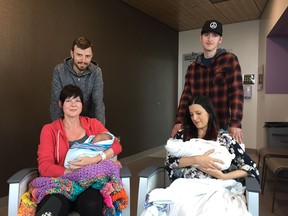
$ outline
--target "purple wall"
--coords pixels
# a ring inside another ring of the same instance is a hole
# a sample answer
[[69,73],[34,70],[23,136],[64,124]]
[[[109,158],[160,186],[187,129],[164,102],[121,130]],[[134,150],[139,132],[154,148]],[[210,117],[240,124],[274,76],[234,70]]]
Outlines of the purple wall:
[[265,93],[268,94],[287,94],[288,92],[288,37],[273,37],[271,38],[267,38],[267,42],[266,63],[266,74],[264,75],[265,83]]
[[264,76],[265,84],[265,94],[288,94],[288,30],[287,26],[288,20],[288,7],[284,12],[270,32],[267,37],[266,52],[266,68]]

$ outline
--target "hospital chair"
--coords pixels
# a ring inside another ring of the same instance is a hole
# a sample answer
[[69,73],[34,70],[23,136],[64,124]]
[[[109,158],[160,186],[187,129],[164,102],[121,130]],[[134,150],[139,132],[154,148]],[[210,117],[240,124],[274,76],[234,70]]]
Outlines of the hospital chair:
[[[146,168],[139,173],[139,182],[138,195],[137,212],[137,216],[140,216],[142,211],[144,210],[144,205],[147,194],[151,191],[156,188],[165,188],[169,186],[170,185],[170,181],[167,173],[164,167],[152,166]],[[255,178],[250,177],[246,177],[246,195],[248,211],[254,216],[258,216],[259,214],[259,200],[260,186],[258,182]]]
[[[138,176],[139,176],[138,198],[137,209],[137,216],[140,216],[144,208],[144,204],[147,196],[153,189],[158,188],[164,188],[168,187],[171,183],[167,172],[164,167],[154,166],[149,166],[141,171]],[[254,216],[259,216],[259,194],[261,191],[260,185],[256,179],[251,177],[246,177],[246,191],[247,207],[249,212]],[[241,144],[242,149],[245,151],[245,145]],[[165,159],[163,157],[163,164]]]
[[[35,178],[39,176],[39,173],[37,168],[27,168],[19,171],[9,178],[7,181],[9,185],[8,211],[8,216],[17,216],[18,209],[20,204],[22,194],[28,190],[28,184]],[[131,175],[130,170],[126,167],[122,167],[120,171],[120,175],[125,189],[128,196],[128,203],[127,208],[122,211],[122,216],[130,216],[130,179]],[[73,212],[68,216],[78,216],[79,214],[75,212]]]

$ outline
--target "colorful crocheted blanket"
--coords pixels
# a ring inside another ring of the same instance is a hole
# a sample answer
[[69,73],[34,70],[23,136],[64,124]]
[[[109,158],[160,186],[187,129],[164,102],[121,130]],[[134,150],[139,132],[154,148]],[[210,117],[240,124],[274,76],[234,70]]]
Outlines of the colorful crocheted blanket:
[[44,196],[48,194],[53,194],[57,193],[66,196],[69,200],[74,201],[80,193],[82,193],[86,188],[91,187],[99,190],[102,195],[105,206],[103,210],[103,214],[109,216],[116,216],[120,215],[122,210],[126,208],[128,203],[128,197],[122,183],[120,176],[120,171],[121,165],[119,161],[114,162],[109,160],[104,160],[97,164],[92,164],[74,172],[65,174],[57,178],[47,177],[40,177],[36,178],[30,183],[28,192],[24,193],[21,199],[21,203],[18,212],[18,216],[35,216],[37,204],[40,203]]

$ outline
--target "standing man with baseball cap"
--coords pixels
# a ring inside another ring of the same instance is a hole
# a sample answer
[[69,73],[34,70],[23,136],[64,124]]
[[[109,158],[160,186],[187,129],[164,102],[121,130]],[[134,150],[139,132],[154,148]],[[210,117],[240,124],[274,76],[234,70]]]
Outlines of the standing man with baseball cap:
[[243,115],[243,106],[244,104],[242,76],[240,64],[236,55],[228,52],[224,49],[218,48],[222,41],[222,34],[223,32],[222,23],[216,20],[208,20],[203,25],[200,38],[203,48],[203,53],[196,58],[195,62],[192,62],[188,67],[185,78],[185,83],[177,111],[176,120],[171,134],[172,138],[182,127],[183,122],[185,118],[185,110],[188,102],[192,96],[205,95],[209,97],[215,108],[221,128],[228,131],[239,143],[243,143],[243,136],[241,123]]

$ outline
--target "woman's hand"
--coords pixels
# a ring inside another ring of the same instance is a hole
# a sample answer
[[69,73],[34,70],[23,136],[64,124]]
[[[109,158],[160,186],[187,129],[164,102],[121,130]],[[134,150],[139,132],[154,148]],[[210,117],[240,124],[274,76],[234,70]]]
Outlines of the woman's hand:
[[224,162],[222,160],[214,158],[209,156],[211,154],[216,150],[212,149],[210,150],[209,150],[203,154],[204,155],[198,157],[197,162],[198,166],[202,169],[214,169],[221,170],[221,167],[216,164],[215,162],[219,163],[224,164]]
[[223,164],[225,163],[221,160],[216,158],[210,157],[210,153],[211,154],[216,150],[212,149],[210,150],[209,150],[202,155],[186,157],[182,157],[179,161],[179,167],[182,168],[180,167],[194,166],[198,168],[199,167],[207,169],[209,168],[221,170],[221,168],[217,163]]
[[99,163],[101,161],[101,157],[102,156],[98,155],[94,157],[90,157],[86,156],[78,158],[72,161],[70,161],[68,162],[69,166],[70,169],[74,171],[75,171],[88,165],[95,163]]
[[70,169],[65,169],[64,174],[70,173],[74,171]]
[[223,180],[225,179],[225,175],[221,170],[213,168],[203,168],[199,167],[200,170],[205,173],[209,175],[210,176],[215,177],[217,179],[223,179]]
[[224,179],[225,175],[221,170],[221,167],[216,164],[215,162],[223,164],[224,163],[222,160],[214,158],[209,156],[211,154],[216,150],[212,149],[204,153],[200,159],[201,163],[199,163],[199,167],[197,168],[199,169],[205,173],[211,176],[216,178],[217,179]]

